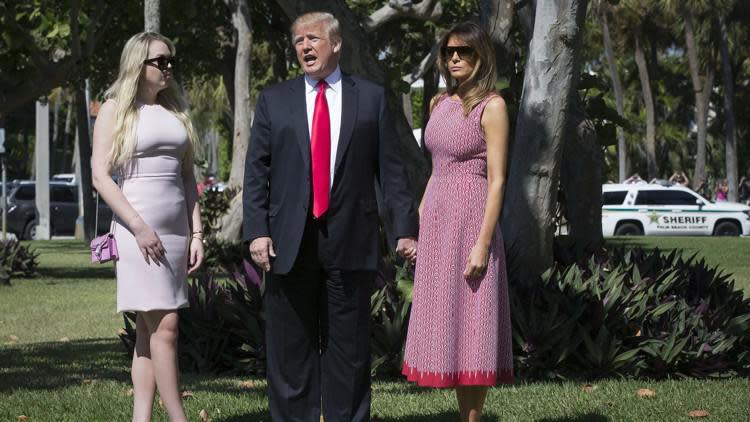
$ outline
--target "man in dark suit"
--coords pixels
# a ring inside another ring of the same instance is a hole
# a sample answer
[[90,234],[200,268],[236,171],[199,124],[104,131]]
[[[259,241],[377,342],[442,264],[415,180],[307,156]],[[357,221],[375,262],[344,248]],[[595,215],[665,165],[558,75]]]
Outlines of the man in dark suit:
[[369,312],[373,281],[380,257],[378,211],[374,183],[377,179],[397,240],[397,253],[411,260],[416,256],[417,214],[414,198],[407,188],[405,172],[398,153],[397,138],[388,110],[383,88],[357,77],[341,73],[338,63],[342,43],[338,22],[331,14],[315,12],[300,16],[291,27],[295,50],[305,75],[264,89],[258,98],[245,170],[243,235],[254,261],[269,274],[264,298],[269,406],[273,420],[320,422],[321,408],[327,422],[368,420],[371,397],[370,385]]

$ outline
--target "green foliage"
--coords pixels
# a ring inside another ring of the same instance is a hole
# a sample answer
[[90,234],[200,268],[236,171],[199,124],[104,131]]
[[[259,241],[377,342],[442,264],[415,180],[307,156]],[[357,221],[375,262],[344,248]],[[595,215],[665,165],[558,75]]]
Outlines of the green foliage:
[[235,190],[227,189],[220,191],[213,189],[208,189],[198,198],[201,209],[201,217],[204,234],[205,258],[199,272],[203,276],[210,274],[214,275],[225,274],[227,268],[232,268],[244,259],[248,259],[246,248],[238,242],[229,242],[217,239],[215,233],[220,224],[220,220],[229,208],[232,199],[236,194]]
[[376,376],[399,376],[403,360],[403,346],[405,342],[411,307],[411,299],[405,292],[412,283],[413,275],[407,263],[397,268],[391,263],[392,257],[386,260],[376,279],[377,288],[371,298],[371,309],[370,313],[371,329],[371,375]]
[[[688,377],[715,377],[747,373],[750,368],[750,299],[745,299],[728,275],[695,257],[683,258],[677,250],[667,254],[654,250],[614,248],[602,251],[581,262],[570,262],[571,258],[558,253],[556,265],[535,280],[519,280],[511,257],[509,272],[515,368],[517,376],[524,379],[587,379],[616,376],[662,378],[671,376]],[[219,282],[212,273],[204,273],[190,281],[190,308],[182,311],[180,360],[184,369],[197,372],[250,371],[257,373],[263,366],[261,280],[247,261],[224,251],[217,254],[226,256],[221,262],[232,280]],[[371,298],[371,373],[379,377],[394,377],[400,373],[411,305],[409,291],[414,277],[407,266],[395,267],[392,257],[387,257],[377,277],[377,288]],[[123,342],[131,349],[135,339],[132,324],[127,318]],[[228,245],[227,250],[241,252],[237,245]],[[241,269],[233,263],[243,262]]]
[[0,242],[0,279],[4,279],[8,280],[12,277],[33,277],[37,275],[38,261],[39,253],[28,246],[22,244],[15,239]]
[[632,250],[616,249],[601,253],[584,262],[567,264],[559,262],[537,280],[522,281],[515,279],[512,265],[510,273],[515,366],[518,375],[523,378],[592,378],[610,376],[662,377],[673,376],[711,377],[746,372],[750,367],[750,300],[746,300],[727,275],[693,256],[685,260],[676,250],[664,256],[659,250],[647,252],[637,248]]
[[423,114],[422,110],[424,103],[424,91],[422,88],[418,88],[411,91],[412,114],[413,124],[413,128],[423,128]]
[[230,206],[231,201],[237,192],[231,189],[227,189],[220,191],[213,189],[206,189],[199,198],[199,204],[201,211],[201,220],[205,238],[213,236],[215,231],[219,228],[220,218],[226,213]]
[[220,240],[213,236],[210,236],[205,238],[204,245],[206,253],[203,264],[198,271],[201,274],[226,275],[226,268],[233,268],[237,263],[250,259],[247,247],[243,244],[239,242],[232,242]]

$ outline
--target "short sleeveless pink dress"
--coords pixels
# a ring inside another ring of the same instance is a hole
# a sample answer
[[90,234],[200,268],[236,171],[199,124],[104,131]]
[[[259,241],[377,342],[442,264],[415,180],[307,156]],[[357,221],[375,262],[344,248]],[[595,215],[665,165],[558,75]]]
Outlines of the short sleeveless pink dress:
[[465,117],[460,100],[444,97],[432,112],[425,133],[425,145],[432,154],[432,174],[425,192],[424,206],[420,219],[420,228],[412,307],[402,372],[407,378],[421,386],[446,387],[475,385],[486,386],[513,382],[512,347],[508,291],[502,235],[498,223],[490,249],[488,269],[482,278],[466,280],[463,274],[469,255],[478,238],[484,214],[487,195],[487,175],[486,144],[480,122],[483,111],[491,97],[486,98]]
[[140,105],[137,127],[137,144],[132,163],[123,169],[122,191],[130,203],[144,220],[159,236],[166,250],[165,258],[158,267],[153,261],[147,265],[130,229],[117,219],[114,232],[120,255],[116,266],[117,288],[117,312],[132,311],[172,310],[188,306],[187,293],[187,274],[189,238],[189,221],[182,174],[183,162],[188,149],[189,141],[185,127],[179,119],[160,105]]

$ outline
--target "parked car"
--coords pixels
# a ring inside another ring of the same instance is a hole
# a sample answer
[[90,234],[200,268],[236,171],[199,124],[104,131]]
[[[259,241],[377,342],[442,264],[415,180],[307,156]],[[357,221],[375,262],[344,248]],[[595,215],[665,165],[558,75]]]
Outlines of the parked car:
[[[34,239],[38,218],[35,199],[36,193],[36,185],[34,181],[15,181],[9,183],[7,190],[8,200],[7,223],[8,231],[15,234],[19,239]],[[78,193],[77,185],[69,183],[50,181],[50,217],[51,235],[74,235],[76,222],[79,214]],[[108,230],[111,221],[112,213],[103,201],[99,201],[99,219],[98,224],[100,233]]]
[[642,184],[603,184],[602,228],[604,236],[639,235],[651,235],[672,236],[687,235],[746,236],[750,235],[750,207],[744,204],[725,202],[713,203],[688,188],[676,185],[668,186],[640,183]]

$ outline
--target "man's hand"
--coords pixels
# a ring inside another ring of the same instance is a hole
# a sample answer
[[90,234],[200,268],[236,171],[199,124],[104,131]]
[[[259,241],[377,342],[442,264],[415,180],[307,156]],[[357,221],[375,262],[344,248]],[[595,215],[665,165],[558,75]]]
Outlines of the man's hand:
[[413,263],[416,261],[417,251],[417,240],[412,237],[407,237],[398,239],[396,251],[399,255]]
[[253,240],[249,246],[249,250],[252,260],[264,271],[268,272],[271,270],[270,257],[277,257],[273,248],[273,243],[271,237],[261,237]]

